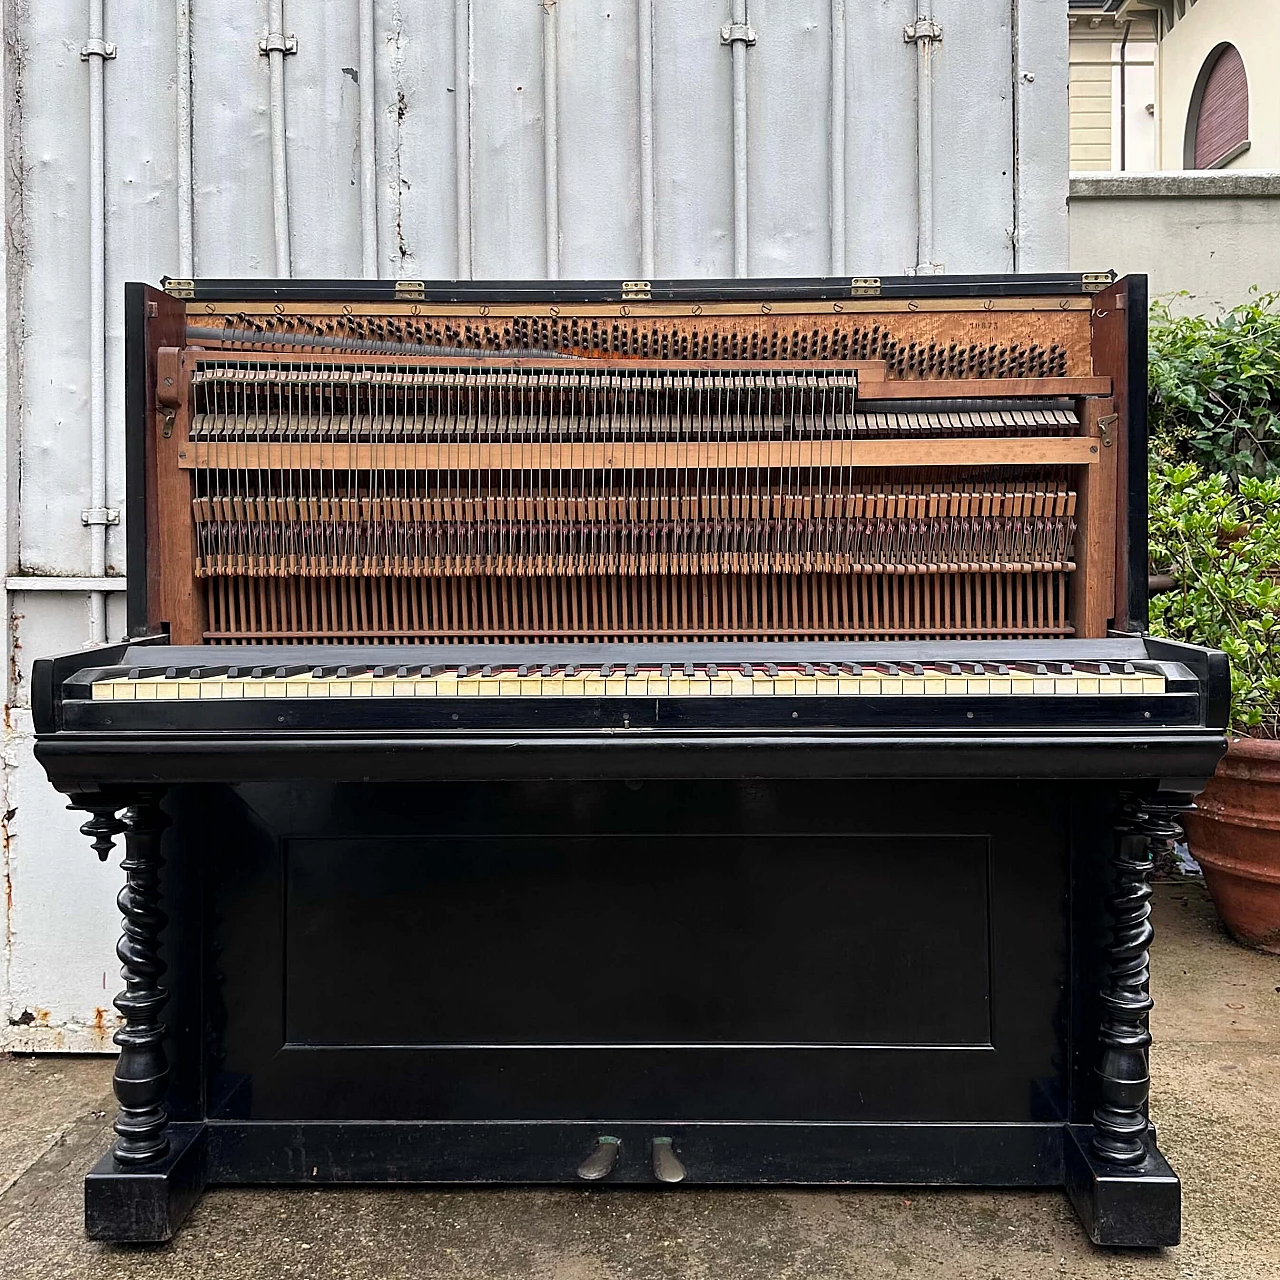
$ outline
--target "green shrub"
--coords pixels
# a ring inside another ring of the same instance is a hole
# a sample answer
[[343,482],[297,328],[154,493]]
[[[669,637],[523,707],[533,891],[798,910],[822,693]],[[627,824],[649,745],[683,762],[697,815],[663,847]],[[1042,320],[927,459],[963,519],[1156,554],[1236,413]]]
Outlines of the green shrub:
[[1233,485],[1243,476],[1266,477],[1280,472],[1280,294],[1257,295],[1215,320],[1199,316],[1172,316],[1164,303],[1154,303],[1150,315],[1150,429],[1152,461],[1179,464],[1193,462],[1206,471],[1225,473]]
[[1232,728],[1255,736],[1280,737],[1280,474],[1264,480],[1242,475],[1233,484],[1224,474],[1203,474],[1194,464],[1155,463],[1150,478],[1150,551],[1153,568],[1170,574],[1178,586],[1151,599],[1151,629],[1154,634],[1219,648],[1230,656],[1232,671]]

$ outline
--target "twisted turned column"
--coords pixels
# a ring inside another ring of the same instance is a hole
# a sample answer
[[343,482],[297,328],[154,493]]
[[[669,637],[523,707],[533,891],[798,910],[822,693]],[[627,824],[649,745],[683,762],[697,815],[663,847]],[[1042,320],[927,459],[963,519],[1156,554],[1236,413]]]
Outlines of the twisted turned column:
[[113,1002],[125,1021],[113,1038],[121,1050],[114,1075],[114,1091],[121,1108],[113,1125],[118,1137],[113,1154],[120,1163],[142,1164],[158,1159],[168,1151],[166,1099],[169,1069],[164,1047],[165,1027],[159,1016],[168,999],[168,990],[159,982],[167,966],[159,957],[159,934],[168,920],[160,908],[161,837],[169,821],[159,807],[159,795],[148,795],[129,807],[124,814],[126,882],[117,899],[123,918],[123,933],[116,946],[126,986]]
[[1105,950],[1106,984],[1102,992],[1103,1014],[1099,1034],[1102,1052],[1098,1068],[1099,1104],[1094,1113],[1093,1149],[1098,1157],[1114,1165],[1135,1166],[1146,1160],[1147,1107],[1149,1095],[1149,1014],[1153,1004],[1150,993],[1149,947],[1154,935],[1150,920],[1150,875],[1156,854],[1171,852],[1182,831],[1173,814],[1192,807],[1178,796],[1143,801],[1127,796],[1115,829],[1115,849],[1110,861],[1116,876],[1107,907],[1112,922],[1111,939]]

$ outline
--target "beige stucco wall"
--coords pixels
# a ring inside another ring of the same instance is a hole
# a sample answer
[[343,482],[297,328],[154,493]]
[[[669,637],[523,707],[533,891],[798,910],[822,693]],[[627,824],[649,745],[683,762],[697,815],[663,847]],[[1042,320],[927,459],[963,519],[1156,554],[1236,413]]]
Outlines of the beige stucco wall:
[[1216,171],[1138,175],[1072,175],[1069,215],[1071,270],[1148,274],[1152,298],[1186,292],[1191,296],[1171,300],[1176,311],[1215,313],[1246,299],[1255,284],[1265,291],[1280,291],[1280,172]]
[[1198,0],[1174,23],[1161,42],[1159,60],[1160,94],[1160,168],[1182,169],[1188,109],[1199,73],[1211,51],[1224,41],[1235,45],[1244,60],[1250,96],[1250,150],[1230,163],[1229,169],[1280,169],[1280,0]]

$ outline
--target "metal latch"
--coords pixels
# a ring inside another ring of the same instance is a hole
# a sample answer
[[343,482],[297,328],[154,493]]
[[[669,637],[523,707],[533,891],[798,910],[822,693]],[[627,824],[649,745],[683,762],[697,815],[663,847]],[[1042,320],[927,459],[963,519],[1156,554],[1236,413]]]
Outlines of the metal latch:
[[651,298],[651,281],[622,281],[622,294],[623,300],[646,300]]
[[881,281],[879,277],[856,277],[851,279],[850,296],[879,296],[881,292]]
[[172,297],[190,299],[194,297],[194,281],[190,279],[177,279],[163,276],[161,283],[165,293]]
[[81,511],[82,524],[86,526],[114,526],[120,523],[120,513],[118,509],[104,508],[92,508]]
[[720,30],[721,45],[732,45],[740,42],[748,46],[755,45],[757,38],[756,34],[748,23],[730,23],[722,26]]
[[1089,293],[1097,293],[1110,286],[1115,281],[1116,277],[1113,271],[1096,273],[1083,273],[1081,277],[1081,285],[1084,292]]
[[924,41],[942,41],[942,27],[926,16],[920,14],[915,21],[904,28],[904,43],[914,43]]
[[259,51],[264,56],[276,52],[286,55],[296,54],[298,50],[298,42],[296,36],[292,35],[286,36],[278,32],[273,32],[258,42]]
[[418,300],[425,300],[425,282],[421,280],[402,280],[395,280],[394,292],[397,299]]
[[1112,447],[1115,441],[1113,428],[1120,417],[1116,412],[1100,417],[1097,421],[1101,439],[1104,447]]

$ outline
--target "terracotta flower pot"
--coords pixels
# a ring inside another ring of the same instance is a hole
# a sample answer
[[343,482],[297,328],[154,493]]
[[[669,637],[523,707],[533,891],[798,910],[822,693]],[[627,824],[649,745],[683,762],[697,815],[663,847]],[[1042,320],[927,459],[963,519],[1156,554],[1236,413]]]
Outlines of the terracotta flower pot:
[[1222,921],[1237,941],[1273,954],[1280,954],[1280,741],[1243,738],[1232,741],[1227,754],[1185,822],[1190,850],[1203,869],[1208,887]]

